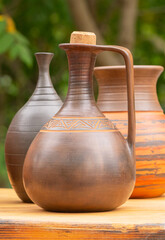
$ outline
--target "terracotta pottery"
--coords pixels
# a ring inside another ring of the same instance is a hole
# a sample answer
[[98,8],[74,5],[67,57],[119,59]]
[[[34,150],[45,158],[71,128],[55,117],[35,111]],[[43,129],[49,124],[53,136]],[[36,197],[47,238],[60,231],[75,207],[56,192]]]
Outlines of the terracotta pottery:
[[[137,131],[136,136],[136,183],[135,188],[131,197],[134,198],[143,198],[161,196],[165,191],[165,117],[158,101],[156,90],[156,83],[159,76],[163,70],[163,67],[159,66],[134,66],[135,84],[135,102]],[[106,117],[110,119],[125,137],[127,134],[127,100],[126,77],[126,71],[124,66],[117,66],[115,67],[96,67],[94,73],[97,79],[99,86],[99,92],[97,104]]]
[[23,184],[22,177],[22,173],[23,165],[26,153],[32,141],[38,132],[45,123],[52,117],[55,112],[57,112],[62,105],[62,102],[53,87],[49,74],[49,66],[51,61],[54,54],[50,53],[35,53],[39,69],[39,76],[36,88],[33,94],[29,100],[17,113],[13,119],[9,127],[6,138],[5,149],[5,156],[8,174],[10,182],[12,186],[21,200],[25,202],[29,202],[31,201],[25,191]]
[[[63,106],[60,110],[40,131],[29,148],[25,161],[23,172],[24,184],[26,190],[31,199],[38,205],[43,208],[50,211],[78,212],[91,211],[102,211],[114,209],[124,203],[129,197],[134,187],[135,179],[135,166],[134,151],[135,127],[133,89],[133,65],[132,56],[128,49],[116,46],[110,46],[88,45],[86,42],[91,44],[90,34],[83,33],[83,36],[79,33],[73,33],[71,39],[74,39],[74,43],[60,44],[60,48],[65,49],[69,63],[69,87],[67,96]],[[128,82],[129,128],[128,141],[126,141],[119,131],[113,125],[100,111],[96,105],[93,92],[93,86],[92,75],[97,53],[102,51],[112,51],[120,53],[124,56],[128,72],[127,78]],[[81,39],[86,43],[76,43],[76,35]],[[84,40],[84,35],[87,35],[87,41]]]

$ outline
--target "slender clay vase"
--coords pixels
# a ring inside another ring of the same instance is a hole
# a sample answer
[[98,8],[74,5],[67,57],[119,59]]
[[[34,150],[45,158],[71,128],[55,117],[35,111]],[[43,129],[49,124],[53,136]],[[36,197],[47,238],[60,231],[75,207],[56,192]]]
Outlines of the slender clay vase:
[[62,102],[53,87],[49,74],[49,66],[51,61],[54,54],[52,53],[37,53],[35,54],[39,69],[39,75],[37,85],[35,90],[33,94],[29,100],[17,113],[13,119],[9,127],[6,138],[5,149],[5,157],[9,179],[12,186],[21,200],[25,202],[29,202],[31,201],[26,192],[23,185],[22,176],[22,172],[24,160],[28,149],[32,141],[38,132],[45,123],[52,117],[55,112],[57,112],[62,105]]
[[[136,120],[137,127],[136,140],[136,185],[131,197],[134,198],[139,198],[156,197],[162,195],[165,191],[165,117],[158,101],[156,90],[156,83],[158,78],[163,70],[163,67],[159,66],[134,66],[135,84],[135,98]],[[107,118],[111,119],[114,124],[121,132],[125,137],[127,134],[127,100],[126,77],[126,70],[124,66],[117,66],[115,67],[96,67],[94,73],[99,85],[98,106]]]
[[[31,199],[38,205],[43,208],[50,211],[78,212],[91,211],[102,211],[114,209],[124,203],[129,197],[134,187],[135,179],[135,168],[134,149],[135,127],[134,109],[133,98],[133,68],[132,55],[127,49],[116,46],[101,46],[78,43],[72,43],[72,39],[76,42],[77,34],[81,39],[81,33],[72,33],[70,44],[60,44],[60,48],[65,49],[69,63],[69,87],[67,96],[63,106],[60,110],[40,131],[29,148],[25,161],[23,172],[24,184],[26,190]],[[102,114],[96,105],[94,98],[93,91],[92,75],[97,53],[104,51],[112,51],[117,52],[123,55],[125,59],[128,72],[127,78],[129,87],[128,95],[129,113],[129,132],[127,141],[108,119]]]

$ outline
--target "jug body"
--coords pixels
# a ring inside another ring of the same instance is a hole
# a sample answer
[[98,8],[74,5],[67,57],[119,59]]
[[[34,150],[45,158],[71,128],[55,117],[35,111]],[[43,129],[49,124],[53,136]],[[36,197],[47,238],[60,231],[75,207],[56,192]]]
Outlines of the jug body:
[[49,65],[52,58],[54,54],[48,53],[37,53],[36,56],[39,66],[39,76],[36,88],[33,94],[27,103],[17,112],[12,121],[9,127],[6,138],[5,147],[5,157],[9,179],[12,186],[21,200],[25,202],[29,202],[31,201],[26,192],[23,185],[22,174],[23,165],[26,154],[29,147],[32,141],[36,135],[45,123],[53,116],[54,112],[58,111],[62,104],[62,102],[55,91],[51,82],[49,74]]
[[[76,212],[87,211],[102,211],[111,210],[123,204],[129,197],[133,189],[135,181],[135,166],[132,161],[132,156],[126,141],[117,129],[111,126],[108,120],[103,117],[75,118],[68,118],[55,116],[40,132],[35,139],[29,150],[25,161],[24,174],[25,187],[28,194],[34,202],[44,209],[52,211]],[[57,127],[63,125],[68,127]],[[74,121],[74,126],[70,127],[73,123]],[[101,126],[96,128],[97,124]]]
[[69,84],[68,93],[64,104],[58,113],[43,127],[35,138],[29,149],[26,157],[23,171],[24,183],[25,188],[28,194],[35,203],[46,210],[53,211],[75,212],[94,211],[102,211],[111,210],[123,204],[129,197],[133,189],[135,181],[135,165],[134,156],[127,141],[108,119],[105,118],[96,105],[94,98],[93,91],[92,75],[97,52],[99,51],[99,46],[83,44],[63,44],[59,46],[66,51],[69,63]]
[[[163,69],[161,66],[134,66],[135,86],[135,99],[136,121],[137,130],[136,131],[136,182],[134,190],[131,196],[133,198],[143,198],[161,196],[165,191],[165,166],[164,162],[165,158],[165,117],[158,101],[156,91],[156,83],[159,76]],[[118,66],[114,67],[101,67],[95,68],[95,75],[99,85],[98,106],[107,118],[111,119],[114,124],[122,133],[126,138],[127,132],[127,108],[126,85],[126,72],[124,66]]]

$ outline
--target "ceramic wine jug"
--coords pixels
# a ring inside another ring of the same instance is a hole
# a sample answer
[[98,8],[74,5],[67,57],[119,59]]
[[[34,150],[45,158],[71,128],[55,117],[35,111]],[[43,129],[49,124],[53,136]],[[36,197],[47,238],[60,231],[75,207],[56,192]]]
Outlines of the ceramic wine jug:
[[[23,171],[24,186],[31,199],[38,205],[46,210],[53,211],[75,212],[112,210],[125,202],[129,197],[134,187],[135,179],[135,165],[134,152],[135,130],[133,87],[133,62],[131,53],[127,49],[116,46],[103,46],[95,45],[96,40],[94,33],[73,32],[71,36],[71,43],[64,44],[60,44],[60,48],[65,49],[69,63],[69,86],[67,96],[63,106],[57,114],[47,122],[37,135],[31,145],[26,156]],[[125,59],[127,71],[129,116],[129,122],[128,139],[126,140],[114,126],[100,111],[96,105],[93,92],[93,86],[92,75],[97,54],[103,51],[112,51],[120,53]]]
[[[134,66],[135,86],[135,99],[136,121],[137,130],[136,137],[136,181],[135,188],[132,194],[131,198],[143,198],[161,196],[165,191],[165,117],[158,101],[156,90],[156,83],[159,76],[163,70],[163,67],[159,66]],[[94,73],[98,82],[99,88],[99,92],[97,104],[106,117],[110,119],[113,123],[121,132],[125,137],[127,134],[127,100],[126,77],[126,70],[124,66],[118,66],[114,67],[96,67]]]
[[32,141],[38,132],[41,128],[59,109],[62,105],[62,102],[53,87],[49,74],[49,66],[51,61],[54,54],[41,52],[35,54],[39,69],[39,75],[37,85],[35,90],[33,94],[27,103],[17,112],[10,125],[7,133],[5,147],[5,157],[9,179],[12,186],[21,200],[25,202],[29,202],[31,201],[26,192],[23,185],[22,174],[23,165],[26,153]]

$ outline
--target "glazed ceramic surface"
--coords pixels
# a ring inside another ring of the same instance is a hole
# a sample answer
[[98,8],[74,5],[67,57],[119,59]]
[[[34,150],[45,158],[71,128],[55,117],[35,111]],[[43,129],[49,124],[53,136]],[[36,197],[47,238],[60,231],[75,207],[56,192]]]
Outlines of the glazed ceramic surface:
[[[133,65],[130,52],[126,49],[116,46],[101,46],[82,44],[63,44],[59,46],[66,51],[69,62],[69,87],[67,96],[63,106],[60,110],[40,131],[34,140],[30,147],[26,157],[23,172],[25,189],[32,200],[41,207],[47,210],[52,211],[82,212],[87,211],[102,211],[114,209],[124,203],[129,197],[134,187],[135,179],[134,138],[134,130],[131,134],[131,129],[135,129],[134,109],[133,100]],[[129,114],[130,118],[129,127],[129,138],[128,143],[118,130],[114,126],[99,110],[95,102],[93,92],[92,75],[97,53],[103,50],[109,50],[118,52],[124,55],[128,69],[129,94]]]
[[39,76],[37,85],[35,90],[33,94],[29,100],[17,113],[13,119],[9,127],[6,138],[5,149],[5,156],[8,173],[9,178],[12,186],[16,192],[20,199],[21,199],[25,202],[29,202],[31,201],[26,192],[23,185],[22,176],[22,172],[24,160],[28,149],[32,141],[38,132],[45,123],[52,117],[55,112],[57,112],[62,105],[61,101],[54,89],[49,75],[49,65],[54,54],[48,53],[37,53],[36,56],[39,68]]
[[[158,101],[156,90],[156,83],[159,76],[163,70],[163,67],[159,66],[134,66],[135,84],[135,98],[136,120],[136,125],[137,129],[136,134],[136,185],[131,197],[134,198],[143,198],[161,196],[165,191],[165,117]],[[126,138],[127,132],[127,105],[126,72],[124,66],[117,66],[115,67],[96,67],[94,73],[97,79],[99,85],[98,106],[107,118],[109,118]]]

